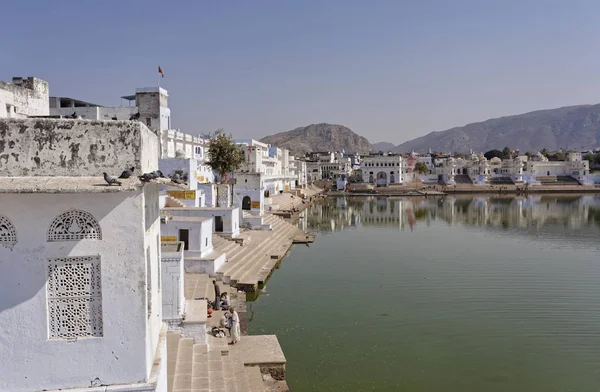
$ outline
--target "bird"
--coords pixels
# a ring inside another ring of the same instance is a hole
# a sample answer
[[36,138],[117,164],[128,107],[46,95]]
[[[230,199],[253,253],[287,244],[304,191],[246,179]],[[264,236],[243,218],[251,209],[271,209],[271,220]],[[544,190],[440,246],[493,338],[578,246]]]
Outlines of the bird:
[[129,120],[135,120],[140,118],[140,113],[138,112],[130,116]]
[[76,112],[73,112],[73,114],[69,116],[70,118],[77,119],[78,117]]
[[108,186],[115,184],[120,186],[122,184],[118,180],[113,177],[109,176],[106,172],[103,173],[104,179],[107,182]]
[[119,119],[115,116],[111,118],[113,119],[111,120],[115,120],[115,121]]
[[185,183],[181,178],[181,177],[178,173],[174,173],[171,178],[171,181],[176,184],[185,184]]
[[158,175],[158,177],[162,178],[166,178],[166,176],[161,172],[163,171],[158,170],[154,172]]
[[124,171],[123,171],[119,177],[119,179],[127,179],[131,177],[132,176],[135,169],[135,167],[131,167],[131,168]]

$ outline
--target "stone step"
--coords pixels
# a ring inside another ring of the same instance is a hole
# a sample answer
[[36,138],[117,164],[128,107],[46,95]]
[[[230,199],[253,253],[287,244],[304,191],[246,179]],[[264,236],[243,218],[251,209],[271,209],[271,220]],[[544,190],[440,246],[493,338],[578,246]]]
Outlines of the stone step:
[[193,347],[193,360],[191,372],[191,392],[202,391],[209,391],[209,371],[208,350],[208,346],[205,344],[201,345],[196,343]]
[[167,387],[169,392],[172,391],[176,364],[177,362],[177,354],[181,337],[180,333],[174,332],[169,332],[167,335]]
[[[256,285],[262,281],[264,282],[265,277],[269,275],[275,266],[292,244],[290,237],[293,232],[293,228],[287,228],[279,235],[274,238],[270,243],[265,254],[259,254],[257,258],[247,264],[247,268],[243,270],[239,271],[237,282],[239,284],[249,284]],[[275,255],[280,257],[273,258]]]
[[247,379],[248,379],[249,387],[248,392],[265,392],[266,390],[265,384],[264,384],[261,371],[259,366],[245,366],[245,370]]
[[181,338],[178,342],[178,347],[175,367],[173,377],[172,392],[191,392],[192,382],[193,345],[195,341],[191,338]]
[[230,279],[234,279],[234,277],[239,277],[239,271],[243,270],[256,261],[256,259],[261,257],[265,254],[269,252],[273,242],[281,235],[281,230],[277,230],[257,247],[243,256],[245,257],[226,271],[223,276],[229,276]]
[[221,270],[224,276],[229,276],[230,272],[238,268],[239,263],[241,262],[245,263],[248,258],[258,249],[263,247],[266,241],[268,241],[274,234],[270,232],[259,231],[255,231],[254,234],[255,237],[262,237],[261,241],[253,241],[251,245],[247,245],[243,247],[243,251],[237,254],[235,258],[230,260]]

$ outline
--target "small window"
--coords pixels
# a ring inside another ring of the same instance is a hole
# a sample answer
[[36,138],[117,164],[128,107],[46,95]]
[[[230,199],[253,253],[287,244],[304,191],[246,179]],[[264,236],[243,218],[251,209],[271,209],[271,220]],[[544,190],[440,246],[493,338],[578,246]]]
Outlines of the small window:
[[89,337],[103,337],[101,273],[100,256],[80,256],[49,259],[47,267],[48,276],[46,285],[47,295],[48,323],[49,339],[73,339]]
[[205,246],[208,247],[208,236],[205,240]]
[[146,124],[149,128],[151,125],[151,118],[147,117],[146,120]]

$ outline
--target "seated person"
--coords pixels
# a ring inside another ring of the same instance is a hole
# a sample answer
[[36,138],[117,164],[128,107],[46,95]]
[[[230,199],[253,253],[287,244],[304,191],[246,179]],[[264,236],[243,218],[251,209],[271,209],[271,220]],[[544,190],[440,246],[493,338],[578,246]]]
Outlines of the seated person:
[[227,292],[223,292],[220,297],[221,305],[221,310],[228,310],[230,306],[230,300],[229,296]]

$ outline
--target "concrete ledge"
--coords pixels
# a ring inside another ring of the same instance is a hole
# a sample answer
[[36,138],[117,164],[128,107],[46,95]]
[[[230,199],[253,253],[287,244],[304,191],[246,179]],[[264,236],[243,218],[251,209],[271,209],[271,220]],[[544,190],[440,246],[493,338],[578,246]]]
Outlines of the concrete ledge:
[[186,318],[181,325],[181,334],[183,338],[193,338],[195,344],[206,344],[207,342],[206,328],[207,318],[207,300],[188,300],[186,303]]
[[255,336],[244,336],[237,346],[241,358],[245,366],[259,366],[262,373],[268,373],[276,380],[285,380],[285,371],[286,359],[275,335],[257,335]]
[[187,300],[186,303],[186,317],[183,324],[202,323],[206,324],[207,318],[207,300]]
[[199,258],[184,258],[184,263],[185,273],[200,273],[207,274],[211,276],[215,276],[217,272],[226,261],[226,254],[218,251],[214,251],[205,257]]

